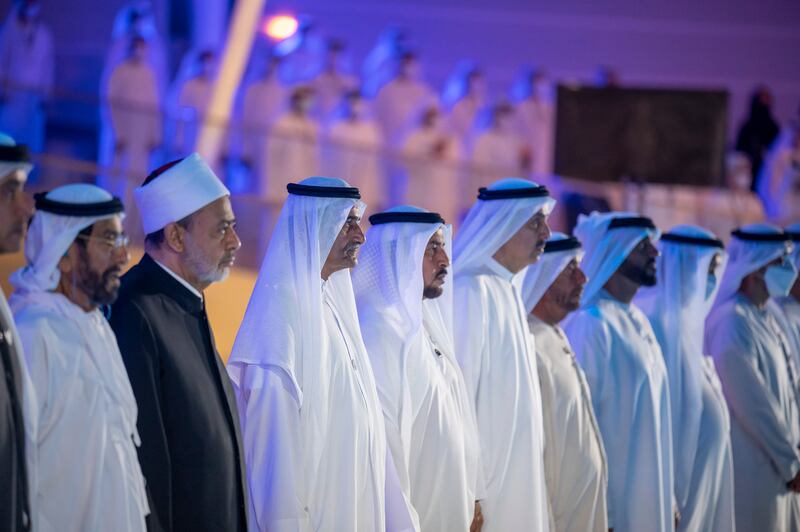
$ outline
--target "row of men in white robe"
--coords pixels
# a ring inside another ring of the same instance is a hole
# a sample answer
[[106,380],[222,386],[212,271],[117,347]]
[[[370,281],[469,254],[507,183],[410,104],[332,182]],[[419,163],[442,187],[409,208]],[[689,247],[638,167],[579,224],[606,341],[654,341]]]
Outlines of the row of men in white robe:
[[[249,485],[250,527],[259,530],[671,530],[676,526],[688,530],[792,530],[797,525],[800,470],[797,363],[798,350],[796,255],[790,255],[792,233],[762,224],[736,231],[727,258],[718,239],[698,228],[677,228],[663,238],[659,285],[656,281],[658,232],[649,220],[629,213],[592,214],[579,220],[575,239],[550,235],[546,220],[555,203],[544,188],[524,179],[503,179],[481,190],[454,244],[455,280],[449,283],[450,229],[439,215],[414,207],[399,207],[374,216],[366,241],[359,225],[364,206],[356,190],[340,179],[309,178],[289,190],[228,365],[239,405]],[[112,333],[98,311],[87,312],[51,291],[62,281],[64,249],[75,239],[75,230],[117,216],[74,217],[52,210],[71,203],[115,204],[105,191],[84,185],[64,187],[45,196],[26,245],[28,266],[15,275],[12,303],[36,390],[40,392],[35,492],[42,527],[129,530],[140,530],[148,507],[134,449],[136,409]],[[76,362],[87,383],[64,390],[57,363],[42,354],[65,353],[64,346],[88,346]],[[55,325],[32,310],[60,315],[75,326],[48,332],[41,324]],[[640,294],[645,314],[632,302],[642,284],[657,292]],[[110,438],[115,450],[97,456],[95,445]],[[715,299],[704,349],[702,322]],[[704,352],[714,355],[720,383]],[[157,213],[163,223],[171,210],[165,207]],[[83,490],[74,493],[75,479],[81,477]],[[558,323],[579,307],[561,330]],[[90,460],[98,475],[85,475]],[[87,417],[86,403],[99,410]]]
[[[769,225],[754,225],[734,234],[729,270],[721,274],[727,257],[721,242],[700,227],[677,227],[661,243],[661,284],[656,286],[657,230],[650,220],[630,213],[593,214],[580,220],[575,232],[586,250],[581,262],[579,241],[560,235],[547,241],[552,249],[535,265],[549,235],[545,219],[554,203],[540,187],[521,179],[504,179],[481,191],[456,240],[453,301],[446,283],[448,227],[430,211],[405,206],[372,216],[363,255],[350,277],[347,272],[364,237],[355,225],[362,206],[344,181],[313,177],[290,191],[228,365],[239,396],[251,492],[252,520],[262,529],[371,529],[381,491],[365,497],[364,488],[387,478],[363,469],[362,454],[376,404],[371,391],[373,378],[383,413],[385,441],[415,528],[426,530],[665,530],[734,530],[792,530],[796,526],[798,445],[796,387],[790,343],[763,346],[764,364],[757,367],[749,361],[765,338],[744,331],[749,345],[727,345],[729,333],[717,338],[719,324],[745,331],[738,321],[743,308],[753,313],[748,331],[756,330],[765,315],[777,321],[771,342],[792,330],[769,296],[789,294],[797,274],[788,234]],[[716,278],[723,278],[709,330],[713,341],[703,350],[703,320],[717,297]],[[771,389],[758,379],[739,380],[755,367],[777,379]],[[641,285],[655,287],[640,296],[647,315],[631,302]],[[297,337],[314,323],[321,327],[318,338]],[[737,428],[756,424],[770,431],[737,433]],[[721,383],[706,352],[713,354],[722,370]],[[578,307],[563,332],[557,323]],[[347,464],[344,471],[326,464],[328,459]],[[392,522],[387,500],[387,528],[408,524]],[[331,260],[343,270],[325,270]],[[297,242],[298,224],[307,229]]]

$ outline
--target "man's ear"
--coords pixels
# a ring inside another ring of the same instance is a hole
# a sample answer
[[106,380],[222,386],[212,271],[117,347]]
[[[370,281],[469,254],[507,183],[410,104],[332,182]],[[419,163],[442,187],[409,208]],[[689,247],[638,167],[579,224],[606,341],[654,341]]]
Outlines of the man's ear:
[[73,243],[68,250],[60,259],[58,264],[58,268],[62,275],[70,274],[73,270],[74,266],[73,254],[73,247],[77,244]]
[[185,229],[181,227],[178,223],[172,222],[164,227],[165,242],[173,252],[180,254],[184,252],[185,248],[185,242],[184,238],[185,234]]

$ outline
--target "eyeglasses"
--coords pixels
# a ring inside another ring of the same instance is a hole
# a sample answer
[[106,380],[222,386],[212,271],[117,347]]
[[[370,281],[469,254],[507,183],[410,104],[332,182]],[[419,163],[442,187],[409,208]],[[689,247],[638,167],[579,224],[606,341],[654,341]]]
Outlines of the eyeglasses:
[[128,247],[130,243],[130,238],[124,234],[120,234],[115,237],[101,237],[79,234],[76,238],[84,240],[96,240],[102,242],[108,247],[110,251],[115,251],[124,247]]

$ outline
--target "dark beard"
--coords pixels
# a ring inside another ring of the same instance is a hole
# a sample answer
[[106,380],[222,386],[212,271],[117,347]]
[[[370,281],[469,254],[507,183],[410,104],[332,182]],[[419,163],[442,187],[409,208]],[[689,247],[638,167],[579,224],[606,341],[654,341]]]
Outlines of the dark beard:
[[82,261],[78,270],[77,281],[77,285],[89,298],[92,304],[98,306],[109,305],[115,301],[118,295],[119,285],[111,286],[111,277],[120,273],[119,267],[112,267],[106,270],[101,274],[90,270],[88,263],[89,259],[88,254],[85,250],[81,249],[80,252]]
[[441,296],[443,292],[443,287],[439,286],[440,287],[434,286],[425,286],[423,290],[423,299],[433,299],[437,298]]
[[655,272],[651,273],[648,270],[646,266],[638,268],[625,262],[620,268],[620,273],[625,277],[637,285],[649,287],[656,285],[657,281],[657,277]]

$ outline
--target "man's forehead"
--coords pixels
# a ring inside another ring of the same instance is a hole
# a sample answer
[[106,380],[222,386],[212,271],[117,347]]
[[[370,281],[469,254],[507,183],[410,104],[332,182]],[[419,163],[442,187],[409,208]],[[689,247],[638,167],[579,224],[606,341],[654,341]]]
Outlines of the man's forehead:
[[93,226],[93,233],[117,232],[117,233],[122,231],[122,217],[119,215],[114,215],[114,216],[104,219],[97,221]]

